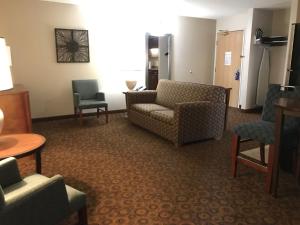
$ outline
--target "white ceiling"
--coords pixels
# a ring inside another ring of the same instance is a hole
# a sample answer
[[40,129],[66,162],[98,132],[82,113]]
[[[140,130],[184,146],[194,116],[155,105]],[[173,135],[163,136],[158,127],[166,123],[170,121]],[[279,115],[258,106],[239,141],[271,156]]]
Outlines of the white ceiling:
[[[176,10],[173,5],[169,10],[175,10],[178,15],[194,17],[207,18],[215,19],[232,15],[237,14],[240,12],[243,12],[250,8],[262,8],[266,9],[281,8],[289,8],[291,0],[166,0],[154,1],[150,1],[158,7],[161,3],[165,3],[161,5],[172,4],[177,3]],[[95,4],[100,4],[111,0],[98,1],[100,0],[40,0],[43,1],[48,1],[64,3],[75,4],[83,4],[86,2],[91,2]],[[129,7],[135,7],[129,3],[135,3],[131,0],[127,0]],[[139,4],[143,1],[148,1],[146,0],[139,0]]]

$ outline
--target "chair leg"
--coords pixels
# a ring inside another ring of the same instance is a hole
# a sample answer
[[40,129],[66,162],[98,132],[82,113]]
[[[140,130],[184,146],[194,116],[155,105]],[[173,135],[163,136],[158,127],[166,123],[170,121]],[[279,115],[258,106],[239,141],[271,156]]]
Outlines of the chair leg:
[[109,107],[105,106],[105,113],[106,119],[106,123],[108,123],[108,108]]
[[296,153],[296,158],[295,156],[296,160],[296,176],[297,182],[300,186],[300,143],[298,143],[298,147]]
[[99,113],[100,109],[98,107],[97,109],[97,118],[99,118]]
[[83,120],[82,109],[79,109],[80,123],[81,126],[82,124],[83,121],[81,120]]
[[265,144],[264,143],[260,143],[260,156],[261,162],[265,165],[266,164],[265,159]]
[[236,135],[235,133],[232,138],[231,152],[232,162],[232,176],[235,177],[236,177],[237,171],[237,157],[239,153],[240,141],[240,136]]
[[79,225],[88,225],[87,213],[87,209],[85,205],[84,207],[79,210],[78,213]]
[[276,183],[274,182],[273,184],[273,171],[274,155],[274,144],[270,144],[269,149],[269,154],[267,168],[266,186],[266,192],[271,193],[272,191],[272,185],[276,185],[277,188],[277,181]]
[[77,113],[78,115],[77,111],[77,107],[74,107],[74,117],[77,118]]

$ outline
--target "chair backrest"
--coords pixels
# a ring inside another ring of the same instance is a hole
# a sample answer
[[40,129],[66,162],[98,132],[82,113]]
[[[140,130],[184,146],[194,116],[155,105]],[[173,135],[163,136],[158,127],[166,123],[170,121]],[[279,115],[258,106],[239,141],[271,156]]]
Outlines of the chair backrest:
[[[281,86],[277,84],[270,84],[268,90],[267,95],[263,109],[262,118],[262,120],[271,122],[275,122],[275,112],[274,101],[281,97],[294,98],[300,98],[300,86],[296,86],[293,88],[285,90],[281,90]],[[285,121],[288,122],[288,120],[290,120],[293,118],[289,118],[289,119]]]
[[94,99],[96,98],[96,94],[99,90],[98,89],[98,82],[96,79],[93,79],[89,80],[72,80],[72,87],[73,93],[79,93],[82,100],[90,99]]
[[225,88],[218,86],[201,84],[199,83],[183,82],[160,79],[157,88],[157,92],[156,103],[170,108],[174,108],[175,103],[190,102],[199,101],[209,101],[216,102],[225,103],[225,97],[226,95]]

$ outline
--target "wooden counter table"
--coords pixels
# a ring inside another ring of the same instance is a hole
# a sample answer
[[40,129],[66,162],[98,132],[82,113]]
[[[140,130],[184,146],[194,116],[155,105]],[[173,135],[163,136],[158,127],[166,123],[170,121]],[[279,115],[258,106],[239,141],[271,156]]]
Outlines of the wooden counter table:
[[16,134],[4,135],[0,136],[0,160],[3,159],[10,157],[20,158],[25,157],[29,155],[35,155],[36,165],[36,171],[37,173],[41,173],[41,152],[44,145],[46,141],[45,137],[42,136],[37,134],[29,133],[25,133],[27,134]]
[[[279,171],[279,164],[281,140],[283,130],[284,118],[286,116],[300,117],[300,100],[299,98],[295,99],[289,98],[279,98],[278,100],[274,102],[274,106],[276,107],[275,122],[275,138],[274,155],[273,176],[272,192],[275,197],[277,196],[278,177]],[[298,146],[298,150],[297,169],[296,174],[297,180],[299,183],[300,169],[300,158],[299,156],[300,146]]]

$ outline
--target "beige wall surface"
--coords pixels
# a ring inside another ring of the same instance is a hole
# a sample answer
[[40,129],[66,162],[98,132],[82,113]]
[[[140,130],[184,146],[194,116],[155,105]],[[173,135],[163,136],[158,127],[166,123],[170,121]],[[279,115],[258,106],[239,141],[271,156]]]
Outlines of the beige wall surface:
[[13,0],[1,0],[0,17],[1,24],[0,29],[0,35],[6,38],[7,44],[11,47],[12,61],[12,71],[14,82],[22,84],[30,90],[30,98],[32,118],[71,114],[73,110],[73,103],[71,91],[71,80],[74,79],[96,78],[94,71],[95,62],[87,63],[57,64],[56,60],[56,53],[54,31],[54,27],[67,28],[82,29],[86,28],[84,23],[80,16],[80,12],[76,6],[64,4],[59,4],[47,2],[42,2],[34,0],[21,1]]
[[171,78],[174,80],[181,81],[195,82],[207,84],[212,84],[213,80],[214,55],[215,37],[216,21],[214,20],[185,17],[178,17],[177,29],[174,33],[173,42]]

